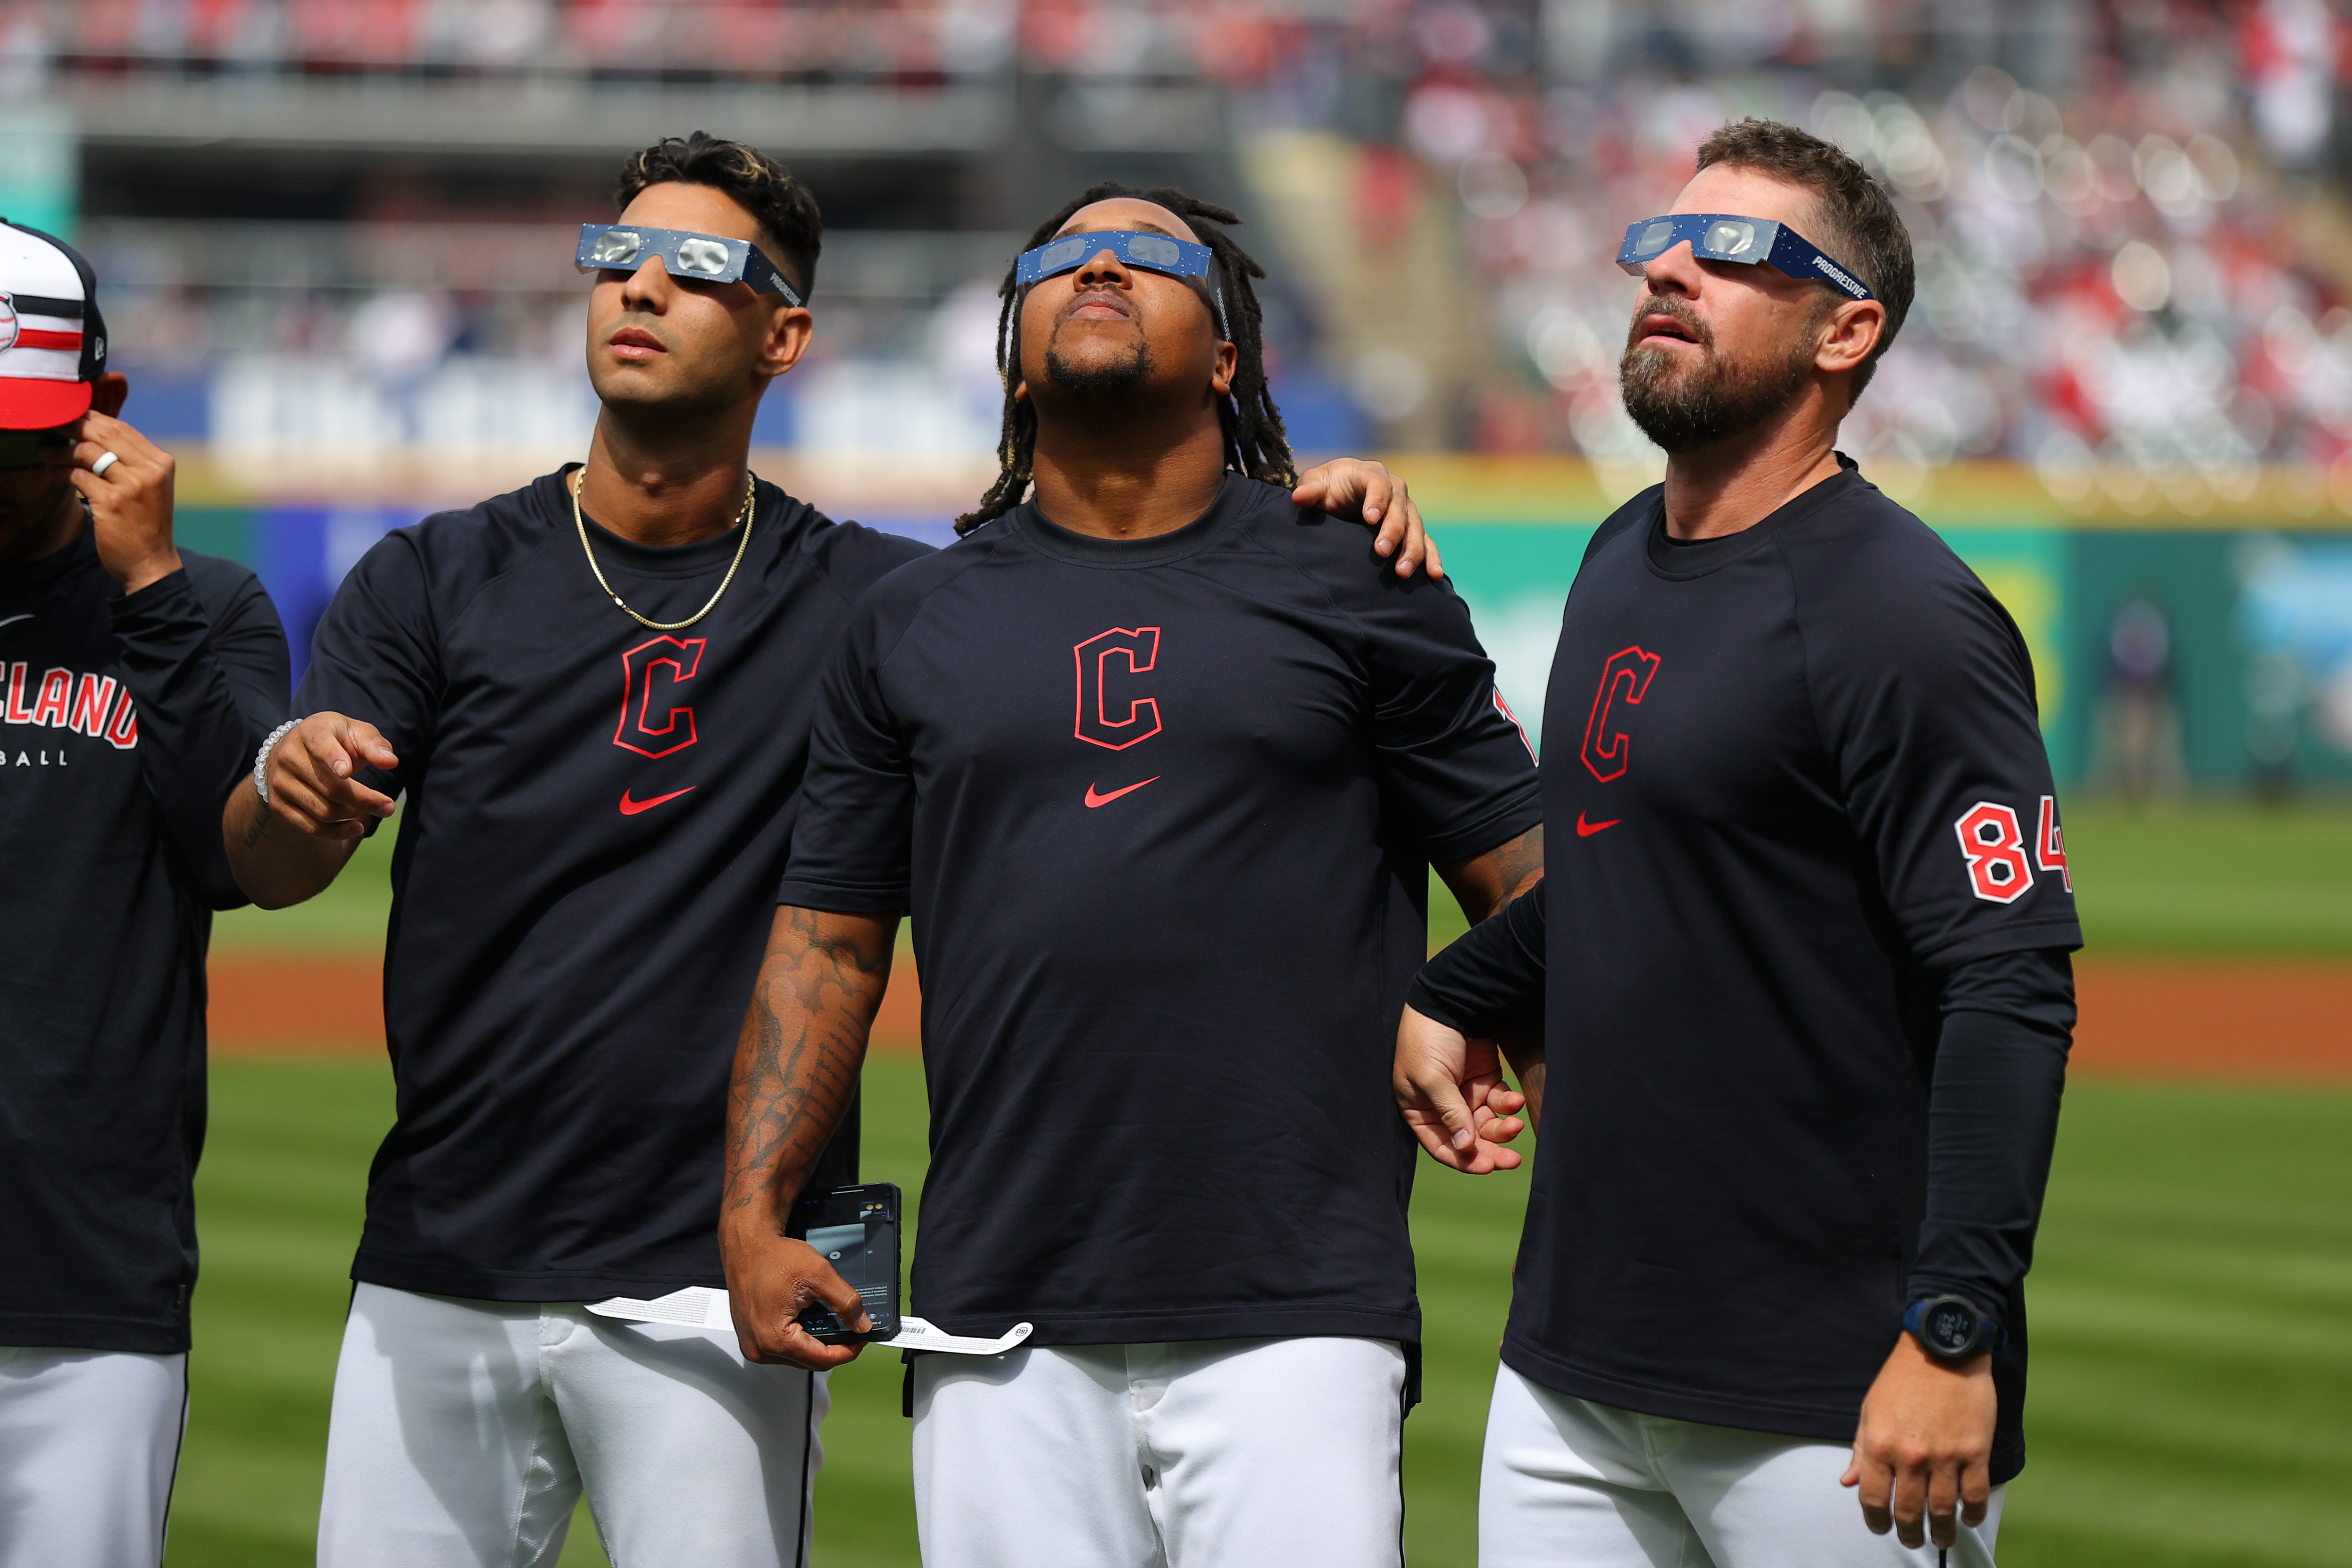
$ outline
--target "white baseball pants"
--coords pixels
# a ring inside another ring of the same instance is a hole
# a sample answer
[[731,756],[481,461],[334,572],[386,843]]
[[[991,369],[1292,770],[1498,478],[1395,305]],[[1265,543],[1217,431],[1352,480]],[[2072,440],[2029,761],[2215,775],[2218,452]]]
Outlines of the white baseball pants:
[[[1906,1549],[1894,1533],[1877,1537],[1865,1529],[1855,1493],[1838,1483],[1851,1458],[1851,1446],[1639,1415],[1563,1394],[1531,1383],[1506,1365],[1498,1370],[1486,1437],[1479,1502],[1480,1568],[1937,1568],[1936,1548]],[[2005,1488],[1995,1487],[1984,1524],[1961,1531],[1948,1557],[1951,1568],[1990,1568]]]
[[505,1303],[436,1297],[362,1283],[356,1288],[339,1360],[331,1411],[318,1552],[320,1568],[530,1568],[556,1563],[583,1486],[605,1551],[616,1568],[803,1568],[809,1550],[811,1489],[823,1457],[816,1432],[828,1404],[823,1374],[745,1363],[731,1333],[600,1319],[575,1303]]
[[186,1418],[186,1355],[52,1348],[0,1347],[0,1568],[151,1568],[162,1559],[169,1502]]
[[1401,1434],[1405,1358],[1396,1342],[1336,1336],[1019,1349],[997,1358],[921,1355],[914,1366],[914,1473],[919,1531],[925,1568],[1398,1568],[1402,1562]]

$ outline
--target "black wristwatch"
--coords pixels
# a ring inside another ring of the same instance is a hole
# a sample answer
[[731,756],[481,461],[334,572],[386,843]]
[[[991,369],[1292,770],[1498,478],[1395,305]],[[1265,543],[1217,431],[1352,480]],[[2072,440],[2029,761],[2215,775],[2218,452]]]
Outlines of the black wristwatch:
[[2006,1335],[2000,1324],[1966,1298],[1947,1294],[1914,1301],[1906,1308],[1901,1323],[1927,1353],[1940,1361],[1958,1363],[1983,1352],[1997,1350],[2005,1342]]

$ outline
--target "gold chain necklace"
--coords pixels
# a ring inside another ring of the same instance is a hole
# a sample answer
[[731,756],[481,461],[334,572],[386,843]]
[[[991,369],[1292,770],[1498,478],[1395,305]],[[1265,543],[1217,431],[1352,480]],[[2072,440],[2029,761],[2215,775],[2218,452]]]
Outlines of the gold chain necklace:
[[694,615],[676,623],[664,623],[649,619],[627,605],[612,588],[600,568],[586,531],[580,501],[580,491],[584,479],[584,467],[568,484],[575,522],[583,547],[598,585],[619,609],[646,628],[667,632],[688,628],[709,615],[731,584],[748,549],[756,490],[756,476],[748,471],[745,499],[737,523],[741,534],[737,551],[726,574],[709,600]]

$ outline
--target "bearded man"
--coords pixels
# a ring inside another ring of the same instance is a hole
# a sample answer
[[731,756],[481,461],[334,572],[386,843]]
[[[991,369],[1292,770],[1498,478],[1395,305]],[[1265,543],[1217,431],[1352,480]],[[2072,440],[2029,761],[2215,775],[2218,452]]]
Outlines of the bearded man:
[[[1531,1118],[1549,1101],[1487,1433],[1480,1508],[1484,1564],[1865,1565],[1913,1562],[1927,1536],[1963,1564],[1990,1565],[2003,1485],[2022,1468],[2026,1273],[2051,1155],[2074,1014],[2069,952],[2081,943],[2025,642],[1997,600],[1931,531],[1870,485],[1832,443],[1913,298],[1912,251],[1892,201],[1847,154],[1793,127],[1748,120],[1711,136],[1673,213],[1631,225],[1619,263],[1643,281],[1622,373],[1627,410],[1668,454],[1667,475],[1596,531],[1567,606],[1549,689],[1548,729],[1563,752],[1543,772],[1547,819],[1561,826],[1553,877],[1433,961],[1415,985],[1400,1035],[1395,1087],[1408,1121],[1441,1162],[1474,1173],[1504,1164],[1522,1100],[1499,1086],[1496,1037],[1519,1070]],[[1540,1047],[1506,1031],[1540,1017]]]

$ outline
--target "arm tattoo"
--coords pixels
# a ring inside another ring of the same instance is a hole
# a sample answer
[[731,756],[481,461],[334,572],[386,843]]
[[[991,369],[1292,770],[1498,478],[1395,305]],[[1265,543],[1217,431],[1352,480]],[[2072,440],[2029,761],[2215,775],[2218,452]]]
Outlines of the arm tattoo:
[[729,1095],[725,1210],[730,1214],[762,1204],[779,1218],[815,1163],[855,1095],[871,1025],[887,983],[898,916],[840,915],[789,906],[780,911],[741,1030]]
[[1544,875],[1543,827],[1539,825],[1523,834],[1476,857],[1439,866],[1438,871],[1461,903],[1465,913],[1474,924],[1490,916],[1538,882]]
[[1539,825],[1493,851],[1486,858],[1492,863],[1504,893],[1495,905],[1496,910],[1531,889],[1543,878],[1545,872],[1543,827]]
[[255,847],[268,834],[274,813],[268,805],[260,803],[257,794],[256,800],[258,809],[252,813],[252,820],[242,837],[243,847],[248,849]]

